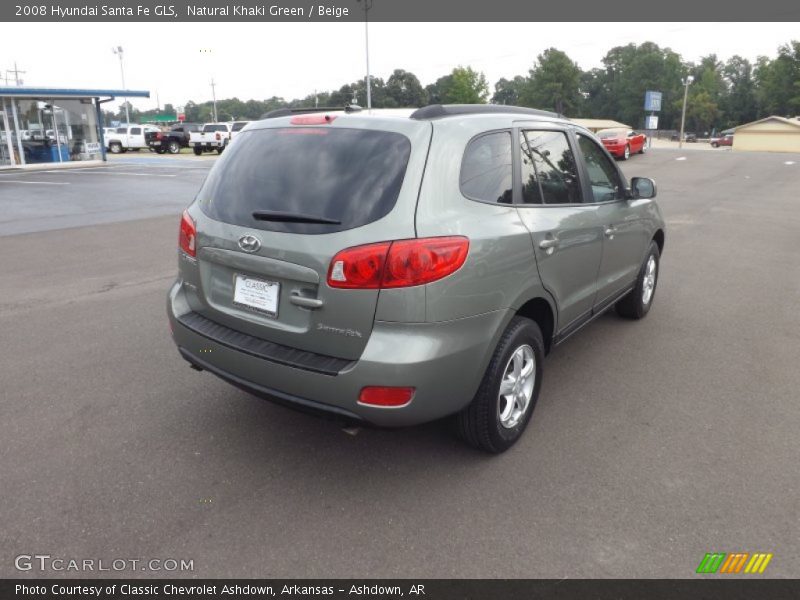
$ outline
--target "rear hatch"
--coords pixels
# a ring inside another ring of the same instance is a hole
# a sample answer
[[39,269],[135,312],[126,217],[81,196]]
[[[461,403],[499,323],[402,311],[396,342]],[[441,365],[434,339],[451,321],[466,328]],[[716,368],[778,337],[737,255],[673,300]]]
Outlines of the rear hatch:
[[375,289],[345,289],[329,287],[326,282],[332,258],[343,249],[376,242],[415,237],[414,212],[431,134],[430,124],[401,119],[343,116],[315,125],[292,125],[289,118],[274,119],[242,132],[234,145],[216,162],[190,211],[197,224],[197,274],[196,311],[209,319],[264,340],[302,350],[352,360],[359,358],[372,331],[379,291]]

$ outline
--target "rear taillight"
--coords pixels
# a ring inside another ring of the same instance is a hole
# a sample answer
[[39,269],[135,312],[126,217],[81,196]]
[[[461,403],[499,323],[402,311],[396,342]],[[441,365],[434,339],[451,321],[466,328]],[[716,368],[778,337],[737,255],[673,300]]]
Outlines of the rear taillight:
[[188,213],[188,211],[184,211],[181,219],[179,235],[179,248],[188,255],[192,257],[196,257],[196,228],[194,222]]
[[376,386],[363,387],[359,395],[359,403],[361,404],[384,407],[398,407],[406,405],[412,400],[415,390],[413,387],[396,387]]
[[469,248],[469,240],[464,237],[434,237],[372,244],[345,249],[334,256],[329,269],[327,282],[330,287],[357,289],[400,288],[426,284],[443,278],[457,271],[465,262]]
[[220,133],[216,133],[215,135],[215,139],[218,141],[222,140],[221,139],[221,137]]
[[156,140],[161,140],[163,136],[164,135],[160,132],[157,132],[155,135]]

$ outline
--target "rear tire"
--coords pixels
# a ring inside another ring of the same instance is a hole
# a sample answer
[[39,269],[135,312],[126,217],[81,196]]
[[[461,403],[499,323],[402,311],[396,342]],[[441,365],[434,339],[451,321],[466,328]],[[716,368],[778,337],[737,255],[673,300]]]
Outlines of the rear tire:
[[226,145],[222,145],[217,148],[217,152],[220,156],[222,154],[226,147]]
[[171,154],[176,154],[180,153],[180,145],[178,142],[174,141],[170,141],[167,147],[167,151]]
[[158,154],[165,154],[167,150],[161,147],[159,147],[154,151]]
[[615,307],[617,313],[624,318],[637,320],[643,318],[649,311],[653,302],[657,284],[660,267],[660,253],[656,242],[651,242],[648,253],[640,269],[634,289],[624,297],[618,301]]
[[714,148],[718,148],[719,146],[720,145],[716,142],[712,142],[711,145]]
[[196,156],[200,156],[202,153],[202,148],[195,146],[194,148],[193,146],[193,151]]
[[521,317],[514,317],[500,339],[478,390],[471,403],[456,417],[459,436],[470,445],[490,453],[498,454],[508,449],[521,437],[529,422],[539,394],[543,375],[544,343],[540,328],[534,321]]

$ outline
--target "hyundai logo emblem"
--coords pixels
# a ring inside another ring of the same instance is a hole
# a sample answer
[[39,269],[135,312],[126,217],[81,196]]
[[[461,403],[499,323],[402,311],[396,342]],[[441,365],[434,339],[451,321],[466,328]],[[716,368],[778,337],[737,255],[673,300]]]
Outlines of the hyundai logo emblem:
[[246,234],[239,238],[238,243],[239,247],[246,252],[251,253],[255,252],[261,247],[261,243],[259,239],[255,236],[251,234]]

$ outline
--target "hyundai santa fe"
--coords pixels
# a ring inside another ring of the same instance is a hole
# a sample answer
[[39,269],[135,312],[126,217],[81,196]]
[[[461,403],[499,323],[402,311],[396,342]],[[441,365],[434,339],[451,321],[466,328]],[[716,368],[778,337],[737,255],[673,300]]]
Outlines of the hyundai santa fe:
[[174,340],[181,355],[197,370],[207,371],[256,395],[297,408],[326,413],[344,421],[391,427],[411,425],[453,415],[460,435],[471,445],[498,454],[518,441],[531,418],[543,379],[545,354],[611,306],[625,318],[642,319],[653,304],[666,232],[652,179],[634,177],[629,183],[600,141],[587,130],[550,112],[505,106],[433,105],[412,111],[318,110],[312,113],[280,109],[247,126],[213,168],[179,224],[178,278],[168,293],[168,312]]

